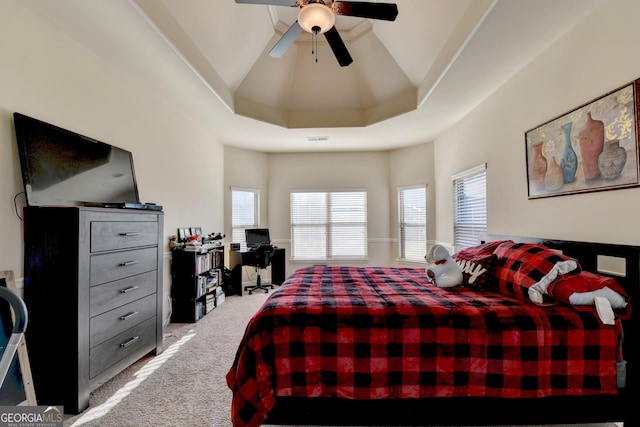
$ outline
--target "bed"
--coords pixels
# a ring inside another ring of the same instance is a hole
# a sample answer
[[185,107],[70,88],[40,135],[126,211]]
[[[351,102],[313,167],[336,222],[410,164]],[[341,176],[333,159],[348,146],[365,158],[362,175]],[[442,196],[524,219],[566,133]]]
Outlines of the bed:
[[[574,423],[624,421],[626,426],[639,424],[634,408],[640,400],[637,360],[639,315],[632,306],[640,291],[640,247],[491,235],[484,244],[455,255],[465,274],[464,285],[442,289],[430,283],[423,268],[317,266],[297,269],[268,299],[248,324],[226,380],[233,393],[231,415],[235,427],[267,424],[346,425],[472,425]],[[593,304],[573,303],[568,297],[591,295],[607,289],[624,301],[623,307],[613,304],[614,322],[605,325]]]

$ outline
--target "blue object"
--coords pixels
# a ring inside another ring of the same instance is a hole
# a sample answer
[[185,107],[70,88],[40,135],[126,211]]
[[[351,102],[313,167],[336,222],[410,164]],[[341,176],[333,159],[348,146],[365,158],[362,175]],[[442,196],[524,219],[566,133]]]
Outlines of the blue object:
[[574,181],[578,165],[577,156],[572,147],[571,140],[571,135],[572,121],[562,126],[562,132],[564,140],[564,150],[560,165],[564,175],[564,183],[570,183]]

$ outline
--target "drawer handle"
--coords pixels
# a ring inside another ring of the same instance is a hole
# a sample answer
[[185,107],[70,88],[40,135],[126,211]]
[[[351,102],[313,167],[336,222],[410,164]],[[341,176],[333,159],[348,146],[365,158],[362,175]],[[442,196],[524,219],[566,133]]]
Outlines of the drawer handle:
[[138,286],[133,286],[123,289],[122,289],[118,292],[125,294],[134,290],[138,289],[140,287]]
[[139,263],[139,261],[137,260],[133,260],[129,261],[126,261],[119,264],[119,266],[125,267],[128,266],[134,265]]
[[131,338],[124,342],[119,345],[121,348],[125,348],[137,341],[139,338],[139,336],[135,336]]
[[120,316],[119,319],[122,320],[126,320],[137,315],[139,312],[137,311],[133,311],[135,312],[131,312],[125,315]]
[[120,235],[118,236],[128,237],[132,237],[139,236],[142,234],[139,232],[123,232],[118,234]]

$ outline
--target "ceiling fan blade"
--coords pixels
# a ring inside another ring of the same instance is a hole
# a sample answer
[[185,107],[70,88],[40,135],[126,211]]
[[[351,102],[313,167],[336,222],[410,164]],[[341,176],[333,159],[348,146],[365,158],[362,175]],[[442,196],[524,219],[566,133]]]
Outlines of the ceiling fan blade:
[[302,29],[296,20],[292,26],[287,30],[276,44],[272,48],[269,52],[269,55],[274,58],[278,58],[282,57],[288,48],[294,43],[298,36],[302,31]]
[[339,15],[358,17],[391,21],[395,20],[398,14],[398,9],[396,4],[388,3],[375,3],[356,1],[335,1],[332,7],[335,13]]
[[235,0],[236,3],[241,4],[260,4],[265,5],[286,6],[298,6],[296,0]]
[[341,37],[338,32],[334,25],[331,29],[324,33],[326,39],[338,61],[338,62],[342,67],[350,65],[353,61],[353,60],[346,47]]

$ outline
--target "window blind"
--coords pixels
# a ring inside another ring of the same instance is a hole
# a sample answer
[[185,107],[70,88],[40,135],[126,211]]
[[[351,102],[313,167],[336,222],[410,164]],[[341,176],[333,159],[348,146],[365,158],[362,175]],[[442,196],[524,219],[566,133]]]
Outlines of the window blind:
[[302,260],[362,260],[367,258],[367,196],[366,191],[295,191],[290,193],[291,217],[291,250],[293,259]]
[[427,219],[426,186],[403,187],[398,190],[399,220],[399,258],[412,261],[423,261],[427,250]]
[[245,241],[245,229],[250,228],[258,228],[259,220],[259,190],[241,189],[232,189],[232,242],[240,243]]
[[487,227],[486,179],[486,165],[480,166],[466,171],[453,177],[454,211],[454,250],[458,251],[470,246],[474,246],[480,243],[480,236],[486,233]]

